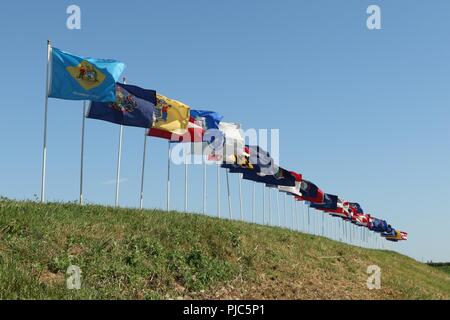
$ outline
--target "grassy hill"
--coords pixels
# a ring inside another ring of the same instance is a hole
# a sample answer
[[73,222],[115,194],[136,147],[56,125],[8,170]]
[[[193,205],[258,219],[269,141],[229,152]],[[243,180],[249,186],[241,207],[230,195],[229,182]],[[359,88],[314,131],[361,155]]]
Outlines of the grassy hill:
[[[272,299],[450,299],[450,275],[395,252],[363,249],[319,237],[293,232],[285,229],[218,219],[197,215],[151,210],[114,209],[107,207],[90,205],[82,207],[74,204],[54,203],[43,205],[32,202],[19,202],[2,199],[0,203],[0,299],[181,299],[253,298]],[[67,290],[65,284],[66,271],[69,265],[78,265],[82,271],[82,288],[78,290]],[[367,265],[380,265],[382,272],[382,288],[378,290],[367,290]]]

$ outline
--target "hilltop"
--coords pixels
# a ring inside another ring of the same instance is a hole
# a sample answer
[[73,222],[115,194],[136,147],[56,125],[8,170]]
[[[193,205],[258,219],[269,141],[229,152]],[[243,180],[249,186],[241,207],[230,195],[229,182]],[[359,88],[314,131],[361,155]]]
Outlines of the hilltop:
[[[152,210],[118,209],[96,205],[81,206],[69,203],[56,203],[42,204],[1,199],[0,204],[0,298],[5,299],[260,299],[450,299],[450,274],[392,251],[364,249],[320,237],[300,233],[280,228],[214,218],[200,215]],[[82,284],[80,290],[68,290],[65,285],[66,271],[69,265],[76,265],[82,269]],[[366,268],[375,263],[382,271],[381,290],[368,290]]]

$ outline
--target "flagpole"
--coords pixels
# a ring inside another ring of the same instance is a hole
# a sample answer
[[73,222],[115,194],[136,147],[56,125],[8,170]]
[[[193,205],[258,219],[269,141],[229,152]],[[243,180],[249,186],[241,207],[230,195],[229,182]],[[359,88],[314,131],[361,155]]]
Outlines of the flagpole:
[[167,191],[166,200],[167,202],[166,206],[168,212],[170,209],[170,158],[171,148],[170,139],[168,142],[168,154],[167,173]]
[[252,202],[252,221],[254,224],[255,220],[255,213],[256,197],[256,183],[257,182],[253,181],[253,185]]
[[309,205],[307,209],[308,225],[308,233],[312,234],[311,233],[311,226],[310,221],[311,223],[310,218],[310,208]]
[[306,222],[304,210],[304,203],[302,202],[300,202],[301,215],[302,219],[303,230],[301,231],[305,232],[306,230]]
[[[119,131],[119,138],[118,157],[117,163],[116,182],[116,186],[115,203],[115,207],[119,207],[119,201],[120,181],[121,159],[122,155],[122,151],[123,133],[123,126],[121,123]],[[123,83],[126,84],[126,79],[125,76],[123,79]]]
[[203,214],[206,214],[207,198],[207,171],[206,160],[203,156]]
[[324,236],[324,214],[322,211],[321,215],[322,213],[322,236]]
[[118,207],[119,205],[119,197],[120,183],[120,179],[121,159],[122,150],[123,132],[123,125],[120,125],[119,134],[119,140],[118,155],[117,164],[116,179],[116,183],[115,202],[115,207]]
[[221,164],[217,163],[217,212],[219,219],[221,216],[221,212],[220,195],[220,165]]
[[232,212],[231,201],[231,197],[229,181],[229,173],[227,168],[226,170],[226,179],[227,185],[228,201],[228,205],[229,215],[230,221],[232,218]]
[[268,188],[269,198],[269,225],[273,224],[272,223],[272,212],[271,197],[271,192],[272,194],[271,189],[273,188]]
[[281,226],[280,212],[279,207],[279,191],[277,190],[276,194],[276,198],[277,212],[277,216],[278,226]]
[[145,166],[146,154],[147,136],[147,129],[144,129],[144,136],[143,155],[142,165],[141,178],[140,199],[140,208],[142,211],[143,207],[144,187],[144,178]]
[[240,173],[236,176],[238,176],[238,181],[239,193],[239,197],[240,213],[241,221],[245,220],[244,219],[243,212],[242,192],[242,173]]
[[263,198],[263,225],[266,224],[265,215],[265,188],[264,184],[262,184]]
[[86,101],[83,101],[82,125],[81,141],[81,145],[80,166],[80,187],[79,204],[83,206],[83,183],[84,163],[84,151],[85,123],[86,105]]
[[294,210],[294,197],[292,197],[291,207],[292,223],[292,230],[295,230],[295,221],[294,217],[295,219]]
[[42,164],[41,187],[41,203],[45,203],[45,191],[46,169],[46,165],[47,143],[47,130],[48,108],[48,99],[50,83],[51,54],[52,49],[50,40],[47,40],[47,56],[46,79],[46,85],[45,89],[46,91],[45,95],[44,118],[44,132],[43,143]]
[[185,143],[184,146],[184,167],[185,189],[185,198],[184,211],[187,212],[188,208],[188,174],[187,155],[187,147]]
[[284,227],[287,227],[287,218],[286,207],[287,193],[284,193],[284,208],[283,212],[284,216]]
[[304,221],[303,208],[303,204],[299,201],[298,200],[299,206],[299,218],[301,219],[300,221],[300,225],[299,230],[300,232],[303,225],[304,227]]

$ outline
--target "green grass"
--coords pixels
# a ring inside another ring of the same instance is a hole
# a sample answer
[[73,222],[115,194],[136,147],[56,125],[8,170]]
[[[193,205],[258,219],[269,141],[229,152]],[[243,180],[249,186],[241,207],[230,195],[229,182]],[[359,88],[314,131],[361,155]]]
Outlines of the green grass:
[[430,262],[432,263],[426,263],[429,265],[440,270],[449,274],[450,274],[450,263],[434,263]]
[[[450,299],[450,276],[446,273],[394,252],[359,248],[319,237],[293,232],[285,229],[218,219],[198,215],[148,210],[117,209],[93,205],[81,206],[65,203],[38,204],[34,202],[20,202],[3,199],[0,203],[0,299],[201,299],[251,298],[261,299]],[[66,270],[72,264],[82,269],[82,285],[80,290],[67,290],[66,285]],[[382,289],[368,291],[366,268],[373,264],[380,266],[382,273]]]

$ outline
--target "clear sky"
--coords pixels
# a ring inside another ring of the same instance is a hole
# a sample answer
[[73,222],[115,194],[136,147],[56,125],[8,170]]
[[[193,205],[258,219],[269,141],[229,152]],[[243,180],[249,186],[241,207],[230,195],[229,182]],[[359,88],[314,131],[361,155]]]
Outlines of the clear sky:
[[[419,260],[450,260],[450,183],[450,43],[450,1],[314,0],[271,1],[241,0],[213,1],[209,0],[173,1],[5,1],[0,8],[2,119],[0,123],[0,195],[18,199],[33,199],[39,194],[40,186],[46,56],[46,40],[51,39],[55,47],[80,55],[121,60],[127,64],[124,74],[132,84],[155,90],[186,103],[193,108],[214,110],[224,114],[224,120],[242,123],[245,128],[280,128],[280,161],[282,166],[299,172],[328,192],[359,203],[366,211],[389,221],[392,225],[409,232],[409,240],[393,247]],[[51,99],[49,103],[47,196],[49,200],[75,201],[78,196],[80,137],[82,102]],[[109,123],[88,119],[86,129],[85,196],[89,203],[114,204],[114,183],[119,127]],[[125,128],[122,167],[121,205],[138,206],[143,133],[139,128]],[[151,138],[148,145],[145,207],[164,207],[167,142]],[[201,166],[190,169],[190,211],[201,211]],[[173,207],[183,209],[183,166],[173,169]],[[368,30],[366,9],[372,3],[381,7],[382,30]],[[81,6],[81,30],[68,30],[66,9],[71,3]],[[210,168],[208,212],[215,215],[215,168]],[[245,209],[250,208],[250,184],[244,181]],[[237,213],[236,176],[232,176],[233,207]],[[226,215],[225,193],[222,211]]]

